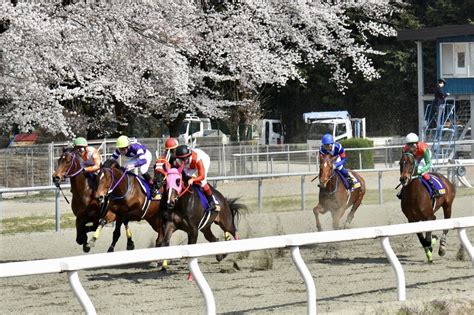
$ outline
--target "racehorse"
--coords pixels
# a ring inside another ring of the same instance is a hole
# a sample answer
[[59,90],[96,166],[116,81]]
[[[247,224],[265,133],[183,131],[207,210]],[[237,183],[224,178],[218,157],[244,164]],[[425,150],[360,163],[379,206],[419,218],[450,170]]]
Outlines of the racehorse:
[[145,190],[145,185],[137,175],[121,169],[118,163],[114,160],[107,160],[102,167],[98,176],[98,186],[95,195],[98,199],[101,205],[101,214],[97,230],[89,244],[93,246],[96,240],[99,238],[100,232],[104,225],[115,220],[127,221],[139,221],[143,219],[147,221],[150,225],[158,234],[156,245],[158,246],[162,243],[161,234],[161,216],[159,215],[160,201],[148,198]]
[[[73,148],[65,148],[58,161],[58,166],[52,175],[53,181],[60,190],[60,182],[66,178],[70,178],[71,185],[72,199],[71,209],[76,217],[76,242],[83,247],[83,252],[90,252],[90,247],[87,241],[87,233],[96,230],[99,225],[100,207],[99,201],[95,196],[95,191],[97,188],[97,175],[84,173],[80,161],[80,157]],[[113,235],[113,239],[108,251],[111,252],[119,238],[122,221],[118,220]],[[127,237],[127,249],[133,249],[134,245],[128,225],[128,222],[123,222],[125,226]]]
[[331,212],[334,230],[339,229],[339,222],[343,215],[346,209],[352,206],[351,210],[346,219],[344,227],[346,229],[353,219],[355,211],[357,210],[361,203],[366,191],[364,179],[359,174],[354,171],[349,171],[353,176],[354,185],[353,189],[347,189],[343,181],[343,176],[333,168],[333,164],[336,158],[328,154],[324,155],[320,154],[319,181],[319,201],[316,207],[312,208],[315,216],[318,231],[322,231],[321,224],[319,218],[319,214],[323,214],[329,211]]
[[[443,207],[444,218],[447,219],[451,217],[452,205],[455,195],[455,187],[447,178],[440,174],[434,173],[430,173],[433,178],[434,174],[443,184],[445,193],[438,198],[432,199],[430,193],[425,187],[421,179],[417,174],[417,169],[414,155],[408,151],[402,154],[400,161],[400,182],[402,186],[401,195],[401,207],[404,214],[409,222],[427,221],[436,219],[435,212],[441,207]],[[432,232],[426,232],[425,238],[422,233],[417,233],[418,238],[425,250],[428,262],[432,262],[432,255],[433,247],[436,243],[436,238],[432,238]],[[444,230],[440,240],[440,245],[438,253],[440,256],[444,256],[446,252],[446,235],[449,230]]]
[[[243,211],[248,210],[245,205],[237,203],[237,199],[227,199],[223,197],[221,193],[212,187],[211,189],[219,211],[206,211],[207,202],[205,197],[200,197],[199,187],[193,185],[185,187],[181,172],[181,169],[172,168],[167,172],[166,183],[166,192],[163,197],[163,202],[167,201],[167,218],[164,224],[164,233],[162,246],[169,246],[171,237],[174,231],[178,229],[187,233],[188,239],[188,244],[194,244],[197,242],[199,229],[203,233],[206,239],[210,242],[216,242],[218,240],[211,231],[211,226],[214,221],[225,233],[225,240],[229,240],[231,234],[234,239],[238,239],[237,232],[237,222]],[[226,255],[216,255],[217,261],[221,261]],[[203,201],[206,203],[204,206]]]

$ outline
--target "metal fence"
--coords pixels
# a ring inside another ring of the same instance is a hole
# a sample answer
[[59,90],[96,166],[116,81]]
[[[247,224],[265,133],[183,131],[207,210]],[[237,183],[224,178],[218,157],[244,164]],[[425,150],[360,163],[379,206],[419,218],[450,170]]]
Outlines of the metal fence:
[[[231,176],[265,174],[276,174],[306,172],[317,172],[318,168],[317,150],[308,150],[308,144],[292,144],[269,146],[265,146],[254,144],[230,144],[228,145],[209,145],[200,147],[209,154],[211,161],[209,176]],[[51,175],[56,167],[58,159],[63,149],[71,144],[63,142],[37,145],[26,147],[19,147],[0,149],[0,187],[30,187],[52,185]],[[367,169],[369,165],[364,165],[361,153],[365,150],[373,150],[374,168],[388,168],[395,167],[400,157],[400,145],[369,148],[351,148],[347,149],[349,155],[358,157],[358,169]],[[89,141],[90,145],[100,147],[104,158],[109,158],[115,149],[115,139],[103,139],[105,140]],[[163,153],[163,139],[159,138],[152,139],[138,139],[142,144],[143,142],[156,157]],[[459,146],[470,147],[474,141],[457,142]]]

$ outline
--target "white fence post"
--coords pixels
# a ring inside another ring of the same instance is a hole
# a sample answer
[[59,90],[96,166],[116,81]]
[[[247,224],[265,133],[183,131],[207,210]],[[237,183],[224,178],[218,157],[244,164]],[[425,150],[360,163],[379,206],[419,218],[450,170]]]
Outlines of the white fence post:
[[193,257],[188,259],[188,266],[200,290],[204,297],[206,306],[206,314],[211,315],[216,314],[216,309],[215,300],[212,291],[199,268],[198,262],[197,258]]
[[405,277],[403,269],[396,255],[390,245],[388,237],[382,237],[380,240],[384,251],[396,274],[397,282],[397,295],[398,301],[406,301],[406,290]]
[[78,299],[86,314],[90,315],[94,315],[97,313],[96,312],[95,308],[86,292],[82,286],[79,279],[78,272],[76,271],[70,271],[69,273],[68,271],[68,276],[69,282],[72,288],[74,293]]
[[301,256],[298,246],[292,246],[290,249],[293,260],[297,268],[305,283],[307,294],[307,314],[310,315],[316,314],[316,290],[314,281],[312,276],[305,263]]

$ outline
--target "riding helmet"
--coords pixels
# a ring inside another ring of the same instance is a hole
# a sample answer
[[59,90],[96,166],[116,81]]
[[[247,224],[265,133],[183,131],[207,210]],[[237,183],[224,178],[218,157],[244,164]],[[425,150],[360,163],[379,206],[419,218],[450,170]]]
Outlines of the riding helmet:
[[330,134],[325,134],[322,138],[322,144],[325,145],[333,144],[334,143],[334,139],[332,135]]
[[179,145],[178,141],[174,138],[168,138],[165,142],[165,149],[168,150],[176,149]]
[[87,140],[83,137],[78,137],[74,139],[73,144],[74,147],[84,147],[88,146]]
[[176,153],[176,158],[180,159],[184,159],[190,156],[191,154],[191,149],[186,145],[181,145],[177,147],[176,150],[175,155]]
[[409,144],[410,143],[415,143],[419,141],[419,140],[418,136],[414,133],[410,133],[406,136],[405,143]]
[[130,142],[128,137],[124,135],[123,135],[118,138],[117,137],[116,146],[119,150],[121,148],[125,148],[129,146]]

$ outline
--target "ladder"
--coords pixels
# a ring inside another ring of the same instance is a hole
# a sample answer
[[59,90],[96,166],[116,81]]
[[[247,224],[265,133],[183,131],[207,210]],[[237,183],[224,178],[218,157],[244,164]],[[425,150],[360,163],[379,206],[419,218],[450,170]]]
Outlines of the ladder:
[[440,164],[449,160],[455,157],[455,143],[457,135],[456,110],[455,105],[455,100],[449,99],[439,106],[438,112],[434,109],[433,104],[427,104],[424,115],[423,138],[425,141],[433,143],[432,148],[432,158],[434,164]]

